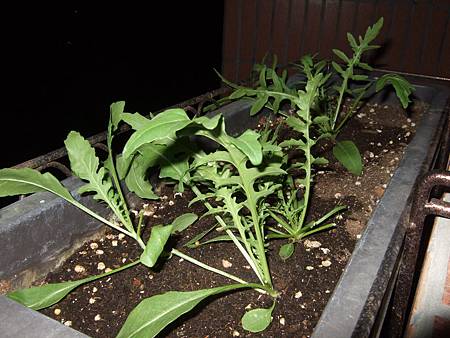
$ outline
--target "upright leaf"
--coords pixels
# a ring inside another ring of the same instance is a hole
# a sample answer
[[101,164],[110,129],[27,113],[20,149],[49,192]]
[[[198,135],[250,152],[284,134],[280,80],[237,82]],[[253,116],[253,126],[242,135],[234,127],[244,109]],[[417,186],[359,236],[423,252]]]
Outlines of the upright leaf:
[[253,165],[257,165],[261,164],[262,160],[262,148],[260,143],[257,139],[261,136],[258,133],[252,130],[247,130],[237,138],[231,138],[231,142],[245,154]]
[[355,144],[351,141],[340,141],[334,146],[333,150],[333,154],[338,161],[350,172],[355,175],[359,176],[362,172],[362,165],[361,156],[358,149]]
[[172,225],[165,226],[161,225],[157,225],[152,227],[151,234],[149,239],[143,252],[140,257],[140,261],[145,265],[149,267],[153,267],[156,263],[159,257],[163,250],[165,245],[169,238],[172,232]]

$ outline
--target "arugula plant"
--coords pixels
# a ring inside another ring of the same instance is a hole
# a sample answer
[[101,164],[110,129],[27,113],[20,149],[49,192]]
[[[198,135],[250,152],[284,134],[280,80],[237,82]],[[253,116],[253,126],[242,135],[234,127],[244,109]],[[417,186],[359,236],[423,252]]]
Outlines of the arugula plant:
[[[363,72],[374,70],[371,66],[362,60],[363,54],[368,51],[380,48],[380,46],[371,44],[377,37],[383,25],[383,18],[380,18],[373,26],[369,26],[363,36],[358,36],[358,42],[351,33],[347,33],[347,38],[353,53],[350,58],[343,51],[333,48],[333,52],[345,65],[332,61],[331,65],[338,78],[332,78],[320,91],[320,96],[317,113],[319,119],[318,129],[322,134],[327,136],[335,142],[332,154],[352,173],[359,176],[362,172],[362,164],[360,152],[352,140],[336,141],[337,136],[349,119],[355,115],[362,100],[380,91],[388,85],[392,85],[401,104],[405,110],[410,102],[410,96],[414,88],[406,79],[396,74],[386,74],[377,79],[372,79]],[[321,72],[324,64],[323,60],[315,64],[313,58],[307,55],[301,59],[301,63],[297,67],[309,78],[313,72]],[[351,105],[344,111],[342,105],[347,96],[352,97]],[[333,99],[337,95],[337,102]]]
[[[232,87],[234,91],[223,102],[229,99],[252,99],[251,114],[255,114],[265,107],[283,115],[287,114],[280,109],[280,100],[275,98],[269,99],[270,95],[266,95],[263,91],[283,93],[293,95],[297,92],[293,85],[304,91],[306,82],[316,74],[331,75],[318,89],[318,98],[312,110],[316,123],[315,129],[324,137],[328,138],[334,143],[333,154],[342,165],[353,174],[358,175],[362,174],[362,165],[361,156],[358,149],[352,140],[337,141],[336,138],[344,126],[356,113],[361,102],[391,84],[404,109],[410,102],[410,96],[414,88],[409,82],[399,75],[395,74],[386,74],[377,79],[370,78],[363,72],[374,70],[370,65],[362,61],[363,54],[368,51],[381,47],[371,44],[378,35],[383,25],[383,18],[380,18],[373,26],[369,26],[363,36],[359,36],[357,41],[351,33],[346,34],[353,53],[351,57],[336,48],[332,51],[345,65],[332,61],[331,64],[326,60],[315,61],[315,57],[308,55],[302,57],[299,64],[293,63],[294,67],[305,75],[306,79],[287,86],[286,71],[278,75],[275,63],[270,68],[260,63],[253,68],[259,72],[259,81],[255,87],[261,91],[258,95],[248,96],[243,88],[227,81],[219,74],[223,82]],[[345,111],[342,107],[346,97],[352,97],[352,103]]]
[[[169,238],[173,233],[180,232],[197,220],[197,215],[190,213],[179,216],[170,225],[153,225],[148,242],[144,243],[141,233],[143,213],[139,214],[137,224],[133,223],[121,189],[113,158],[112,147],[113,136],[121,120],[129,118],[128,113],[123,113],[124,103],[120,102],[111,105],[111,113],[107,135],[108,157],[102,166],[88,141],[76,132],[71,132],[65,142],[73,173],[87,183],[79,189],[80,193],[93,192],[93,198],[106,204],[120,222],[120,225],[105,218],[77,201],[63,185],[50,173],[41,173],[32,169],[0,169],[0,197],[27,194],[42,191],[52,192],[106,225],[136,240],[142,251],[139,259],[126,265],[105,273],[74,281],[51,284],[14,291],[6,295],[11,299],[35,310],[46,308],[58,302],[80,285],[99,279],[140,264],[152,268],[157,262]],[[254,288],[272,293],[273,291],[265,285],[245,282],[241,279],[223,271],[208,266],[176,249],[171,249],[170,253],[228,278],[238,283],[212,289],[189,292],[172,292],[150,298],[136,307],[120,332],[119,337],[155,336],[164,326],[192,308],[206,297],[241,288]],[[260,325],[261,320],[250,313],[245,320],[246,326]],[[163,117],[173,113],[177,118],[181,113],[188,118],[180,108],[161,115]],[[147,313],[157,313],[148,318]],[[208,121],[203,119],[204,125],[208,126]]]
[[[286,77],[280,78],[273,69],[268,73],[266,68],[262,67],[259,79],[259,85],[255,88],[250,88],[234,84],[222,78],[226,83],[234,89],[233,98],[237,99],[243,97],[252,98],[254,102],[251,113],[255,113],[270,102],[269,107],[277,113],[285,115],[287,125],[298,133],[299,138],[287,140],[278,145],[283,148],[294,148],[302,153],[302,157],[297,158],[295,163],[289,163],[285,161],[286,171],[300,170],[302,174],[293,179],[292,175],[288,175],[283,185],[289,187],[291,191],[277,191],[278,200],[274,207],[266,206],[266,213],[276,220],[281,228],[271,227],[268,238],[280,238],[289,239],[288,243],[282,246],[279,253],[283,259],[289,258],[294,251],[294,243],[299,241],[306,236],[335,226],[334,223],[323,224],[327,219],[346,208],[342,206],[336,207],[318,220],[305,224],[308,208],[310,202],[313,177],[313,167],[327,163],[326,159],[313,157],[312,150],[316,142],[327,135],[314,136],[312,131],[321,121],[321,117],[313,117],[313,109],[317,106],[320,90],[329,79],[331,74],[324,75],[321,71],[324,65],[318,65],[315,72],[309,72],[304,90],[292,90],[286,84]],[[282,103],[288,103],[295,115],[282,113],[279,109]],[[302,197],[298,198],[297,190],[302,189]],[[276,140],[272,139],[272,147]]]
[[[212,118],[200,117],[190,119],[181,109],[172,109],[159,114],[145,123],[131,125],[135,131],[126,144],[121,159],[121,175],[126,177],[136,157],[159,155],[150,165],[160,167],[160,177],[169,178],[178,182],[178,187],[188,185],[197,196],[190,203],[203,202],[209,211],[204,215],[214,215],[218,227],[224,234],[211,241],[232,241],[253,270],[260,284],[251,284],[236,277],[230,278],[242,284],[235,287],[240,288],[244,285],[261,290],[275,298],[272,307],[265,309],[256,309],[246,312],[242,319],[243,328],[255,332],[265,329],[270,323],[277,293],[273,286],[266,255],[265,210],[264,200],[282,186],[275,179],[286,173],[281,167],[283,159],[278,156],[268,156],[282,149],[267,142],[256,131],[248,130],[238,137],[232,137],[226,133],[223,117],[219,114]],[[218,150],[208,153],[192,147],[190,141],[193,136],[207,138],[220,146]],[[212,272],[219,272],[204,264],[196,264]],[[213,295],[207,290],[198,290],[202,294]],[[198,236],[193,242],[201,240],[206,233]],[[174,292],[168,292],[167,297],[175,297]],[[216,201],[215,206],[211,202],[211,198]],[[140,168],[145,172],[148,167]]]

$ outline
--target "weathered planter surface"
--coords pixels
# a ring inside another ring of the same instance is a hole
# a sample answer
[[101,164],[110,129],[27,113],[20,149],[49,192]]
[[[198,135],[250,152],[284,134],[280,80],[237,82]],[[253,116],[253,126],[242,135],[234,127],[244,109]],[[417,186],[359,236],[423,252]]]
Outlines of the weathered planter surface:
[[[345,270],[314,332],[314,337],[367,337],[380,327],[374,323],[382,322],[385,310],[384,304],[389,298],[392,282],[395,278],[396,267],[404,236],[410,198],[414,190],[414,185],[419,175],[429,170],[432,166],[440,135],[443,119],[447,118],[444,109],[450,95],[446,87],[416,85],[416,98],[429,104],[430,106],[418,128],[416,135],[408,146],[404,157],[391,180],[362,237],[359,241]],[[0,281],[5,280],[12,281],[12,286],[27,285],[35,276],[41,276],[56,266],[68,253],[69,248],[100,230],[102,226],[85,214],[50,193],[37,193],[0,210],[0,246],[2,250],[0,257]],[[4,296],[0,296],[0,331],[3,337],[84,337],[86,336],[40,314],[11,301]],[[248,117],[249,103],[235,102],[221,109],[228,121],[229,131],[232,135],[255,125],[256,118]],[[82,183],[73,177],[63,181],[73,193]],[[375,102],[386,102],[391,100],[393,95],[380,94],[375,97]],[[83,203],[97,205],[88,198],[83,197]]]

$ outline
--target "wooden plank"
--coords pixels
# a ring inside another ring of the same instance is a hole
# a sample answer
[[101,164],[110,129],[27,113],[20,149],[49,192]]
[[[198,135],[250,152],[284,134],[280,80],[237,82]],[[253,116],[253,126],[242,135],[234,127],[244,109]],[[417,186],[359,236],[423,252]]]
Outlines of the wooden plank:
[[257,31],[255,57],[256,62],[260,62],[267,53],[270,53],[270,46],[272,23],[272,16],[273,0],[258,0],[259,11],[257,19]]
[[390,58],[393,46],[392,35],[392,30],[395,29],[395,19],[393,15],[394,2],[388,0],[384,0],[378,2],[376,6],[375,15],[375,23],[381,16],[385,20],[382,28],[377,38],[373,43],[382,46],[381,48],[374,51],[368,57],[369,62],[373,65],[379,68],[387,68],[389,63],[389,58]]
[[287,63],[287,35],[289,20],[289,13],[290,1],[284,0],[274,0],[274,23],[272,34],[272,49],[273,53],[277,55],[279,63],[283,65]]
[[291,4],[290,21],[289,30],[287,34],[287,57],[290,62],[297,61],[301,56],[301,42],[305,37],[303,29],[304,25],[305,14],[305,10],[306,2],[303,0],[291,0]]
[[243,0],[241,3],[241,45],[239,58],[239,66],[238,77],[240,80],[247,79],[251,72],[253,65],[255,62],[255,55],[254,55],[256,43],[256,36],[257,38],[256,29],[256,4],[257,0]]
[[239,2],[238,0],[228,0],[224,2],[224,21],[223,40],[222,65],[222,74],[228,79],[232,81],[237,81],[236,56],[236,51],[238,44],[238,30],[237,32],[238,23],[237,10]]
[[322,0],[308,0],[307,17],[305,22],[306,26],[304,35],[305,39],[303,45],[302,55],[309,54],[313,54],[318,53],[319,49],[320,29],[320,17],[322,5]]
[[[342,1],[340,11],[340,19],[337,25],[338,28],[336,34],[335,43],[335,47],[341,50],[348,55],[352,55],[352,50],[348,43],[347,38],[347,32],[352,32],[353,28],[353,18],[355,17],[356,7],[356,3],[353,1]],[[333,55],[333,59],[336,61],[341,61],[337,57]]]
[[424,38],[424,28],[426,24],[426,17],[428,4],[424,2],[418,2],[412,4],[411,11],[411,24],[409,28],[409,35],[407,39],[408,53],[403,59],[404,64],[402,69],[406,72],[420,74],[420,63],[419,59],[422,42]]
[[443,35],[447,33],[446,28],[448,29],[447,21],[448,13],[437,8],[432,8],[429,18],[430,20],[427,26],[428,26],[421,57],[421,63],[420,74],[439,76],[436,73],[436,65],[439,61],[444,62],[450,67],[449,59],[440,59],[439,55],[440,53],[440,47]]
[[336,43],[337,27],[339,15],[339,5],[340,1],[326,1],[324,11],[321,36],[321,41],[319,53],[319,59],[332,59],[333,55],[332,48],[339,48]]

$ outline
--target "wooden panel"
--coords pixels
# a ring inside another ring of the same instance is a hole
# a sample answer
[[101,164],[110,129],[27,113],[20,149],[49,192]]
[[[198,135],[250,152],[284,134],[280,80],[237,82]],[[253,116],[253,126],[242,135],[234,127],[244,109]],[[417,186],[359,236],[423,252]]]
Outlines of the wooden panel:
[[319,58],[324,59],[330,59],[333,57],[332,48],[340,48],[336,43],[337,32],[337,28],[340,12],[340,1],[326,1],[324,8],[323,18],[323,22],[321,36],[321,41],[319,54]]
[[257,29],[258,33],[256,39],[256,45],[255,56],[256,62],[260,62],[266,54],[270,51],[272,23],[273,0],[258,0],[259,10],[257,21]]
[[223,61],[222,73],[226,78],[232,81],[237,81],[237,64],[238,55],[236,55],[236,51],[239,48],[238,43],[238,19],[237,12],[239,1],[237,0],[226,0],[224,8],[224,18],[223,41],[223,54],[222,63]]
[[304,34],[305,38],[303,41],[303,48],[300,55],[311,54],[316,54],[319,50],[320,28],[320,16],[322,5],[322,0],[307,0],[308,5],[307,10],[307,17],[305,23],[306,28]]
[[274,0],[274,23],[272,35],[272,47],[273,53],[278,56],[278,62],[281,64],[285,64],[288,62],[287,57],[287,41],[286,37],[289,23],[289,19],[290,1],[286,0]]
[[287,45],[287,57],[290,62],[298,60],[301,56],[300,51],[302,42],[304,38],[304,34],[303,30],[305,17],[305,8],[306,2],[303,0],[291,0],[291,4],[290,23],[288,32],[286,36],[288,40]]
[[374,43],[383,47],[372,52],[369,58],[370,63],[375,66],[381,68],[386,67],[389,61],[389,58],[392,52],[393,46],[392,34],[391,30],[393,25],[394,17],[393,12],[394,6],[394,2],[392,1],[383,0],[378,2],[376,6],[375,15],[375,23],[382,16],[384,20],[384,24],[378,36],[378,37]]
[[445,29],[448,29],[447,19],[448,17],[448,13],[437,8],[433,8],[430,16],[430,20],[428,25],[427,34],[425,38],[424,47],[422,51],[421,60],[422,69],[421,73],[428,75],[432,75],[436,70],[436,66],[439,60],[439,56],[441,43],[441,39],[438,37],[442,35],[442,32],[446,32]]
[[[335,48],[339,49],[346,53],[347,55],[351,55],[352,52],[347,40],[347,32],[352,32],[355,15],[357,7],[355,1],[342,1],[341,3],[340,14],[339,18],[338,27],[336,31]],[[338,59],[335,56],[334,58],[337,62]]]
[[225,0],[225,13],[223,59],[224,71],[230,79],[245,78],[254,62],[260,62],[266,53],[276,53],[281,64],[299,60],[301,56],[307,53],[320,53],[319,58],[336,59],[330,50],[337,47],[350,55],[351,51],[345,33],[350,32],[357,36],[364,34],[368,26],[374,24],[380,17],[384,17],[384,26],[374,44],[383,45],[381,49],[368,53],[364,59],[376,67],[413,73],[448,77],[450,70],[450,0],[262,0]]
[[413,3],[411,9],[412,13],[411,16],[411,20],[412,24],[409,28],[409,35],[407,45],[408,54],[403,60],[404,64],[403,69],[407,72],[416,73],[420,73],[420,65],[419,60],[420,52],[422,48],[424,36],[424,29],[426,26],[426,16],[427,12],[428,4],[423,2],[418,2],[417,4]]
[[[394,23],[390,23],[391,25],[389,32],[390,36],[389,39],[389,53],[384,61],[386,64],[386,68],[393,70],[401,71],[404,63],[403,59],[408,49],[406,42],[408,38],[410,26],[411,22],[410,23],[409,10],[410,4],[404,1],[394,2],[392,17],[393,16]],[[385,25],[385,29],[387,29],[387,25]]]
[[449,20],[450,14],[450,10],[448,10],[447,17],[447,24],[441,39],[442,39],[441,44],[442,46],[440,55],[438,61],[437,68],[437,72],[433,74],[440,76],[450,78],[450,34],[449,30],[450,30]]
[[242,0],[242,5],[240,14],[241,28],[241,38],[240,55],[239,66],[238,79],[244,79],[249,77],[252,67],[255,62],[255,57],[254,55],[256,43],[256,21],[257,15],[255,15],[257,12],[257,0]]

